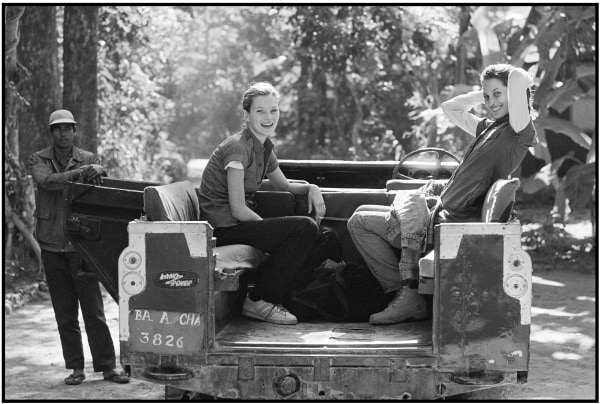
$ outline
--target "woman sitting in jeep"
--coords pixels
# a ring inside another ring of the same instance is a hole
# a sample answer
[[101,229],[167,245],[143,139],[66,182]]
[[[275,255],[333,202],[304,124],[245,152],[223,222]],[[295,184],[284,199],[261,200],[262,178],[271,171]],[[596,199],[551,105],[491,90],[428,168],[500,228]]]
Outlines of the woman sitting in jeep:
[[[262,82],[251,85],[242,97],[243,116],[246,124],[242,131],[225,139],[212,154],[204,172],[199,192],[201,220],[207,220],[213,227],[218,246],[236,244],[250,245],[271,255],[260,267],[255,285],[244,301],[242,315],[275,324],[296,324],[298,319],[283,306],[284,298],[289,292],[299,286],[304,276],[303,271],[307,269],[306,261],[319,237],[319,224],[325,213],[325,205],[320,189],[315,185],[289,182],[279,167],[270,137],[274,137],[279,118],[279,93],[271,84]],[[303,216],[293,216],[264,219],[254,211],[253,193],[258,190],[265,175],[278,191],[287,191],[297,194],[308,194],[308,214],[314,212],[316,220]]]
[[[488,190],[496,180],[508,178],[518,167],[530,147],[537,143],[536,132],[530,117],[531,94],[528,74],[524,70],[505,64],[495,64],[487,67],[480,75],[482,90],[456,96],[442,104],[442,109],[455,124],[475,138],[457,169],[444,187],[439,198],[441,204],[433,213],[435,223],[479,221],[483,204]],[[368,205],[358,207],[348,223],[348,228],[354,242],[374,276],[378,279],[385,292],[396,291],[396,295],[386,309],[370,317],[370,324],[392,324],[414,319],[425,319],[428,315],[424,297],[418,294],[418,261],[420,257],[423,223],[427,222],[422,213],[428,214],[427,206],[420,206],[416,211],[401,200],[397,209],[395,200],[392,207]],[[485,104],[493,119],[477,117],[469,112],[472,107],[481,103]],[[397,250],[401,248],[401,258],[397,258]]]

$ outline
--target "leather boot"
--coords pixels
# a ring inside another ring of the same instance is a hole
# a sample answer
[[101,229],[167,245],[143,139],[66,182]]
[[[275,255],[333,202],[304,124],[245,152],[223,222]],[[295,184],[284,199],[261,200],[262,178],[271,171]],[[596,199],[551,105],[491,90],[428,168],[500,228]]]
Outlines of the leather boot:
[[428,317],[428,313],[425,300],[423,296],[419,294],[417,289],[413,289],[403,286],[397,293],[395,297],[389,304],[387,308],[381,312],[377,313],[371,315],[369,320],[370,324],[378,325],[379,324],[391,324],[403,322],[411,319],[418,320],[424,319]]

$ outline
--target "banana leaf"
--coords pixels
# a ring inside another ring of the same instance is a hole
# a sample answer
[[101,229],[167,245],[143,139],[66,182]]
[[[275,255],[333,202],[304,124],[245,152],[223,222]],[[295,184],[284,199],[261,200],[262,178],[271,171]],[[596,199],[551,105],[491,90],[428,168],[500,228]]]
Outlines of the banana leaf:
[[580,209],[586,207],[592,198],[596,181],[596,164],[594,163],[588,164],[576,165],[570,168],[567,172],[564,180],[561,185],[564,186],[565,194],[568,199],[572,209]]
[[557,180],[557,170],[560,165],[564,159],[562,158],[552,163],[548,164],[543,167],[537,172],[529,177],[521,181],[522,183],[521,189],[528,194],[533,194],[547,187],[552,185],[552,182]]
[[[530,153],[536,158],[541,160],[549,164],[552,160],[547,143],[546,134],[544,129],[536,126],[536,130],[538,139],[538,143],[532,147],[529,148]],[[535,127],[535,120],[534,125]]]
[[569,137],[576,143],[587,150],[589,150],[592,142],[590,137],[580,129],[568,121],[554,116],[546,116],[542,117],[538,117],[534,122],[536,129],[550,130],[556,133],[559,133]]
[[[595,74],[587,72],[585,74],[579,75],[575,80],[570,80],[561,87],[550,92],[547,96],[545,101],[547,107],[555,110],[560,113],[562,113],[569,107],[579,100],[587,96],[589,96],[588,91],[595,88]],[[582,88],[583,86],[588,87],[587,91]]]
[[580,161],[572,157],[571,153],[557,159],[550,163],[542,167],[539,171],[527,178],[521,181],[521,187],[524,193],[533,194],[544,188],[551,186],[557,187],[559,183],[558,172],[564,161],[568,160],[572,160],[580,164],[576,165],[579,166],[583,165]]

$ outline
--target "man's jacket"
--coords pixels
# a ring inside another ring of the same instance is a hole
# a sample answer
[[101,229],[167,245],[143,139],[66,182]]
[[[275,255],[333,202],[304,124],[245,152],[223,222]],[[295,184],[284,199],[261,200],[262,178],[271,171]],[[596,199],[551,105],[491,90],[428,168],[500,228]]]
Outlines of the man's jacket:
[[67,165],[65,170],[61,172],[59,166],[54,156],[53,145],[47,148],[32,154],[29,159],[29,169],[37,186],[36,201],[36,236],[42,249],[58,252],[72,252],[76,251],[64,233],[64,229],[66,210],[65,198],[63,192],[68,182],[78,180],[79,174],[73,171],[84,165],[93,164],[101,164],[99,159],[95,154],[73,146],[72,156]]

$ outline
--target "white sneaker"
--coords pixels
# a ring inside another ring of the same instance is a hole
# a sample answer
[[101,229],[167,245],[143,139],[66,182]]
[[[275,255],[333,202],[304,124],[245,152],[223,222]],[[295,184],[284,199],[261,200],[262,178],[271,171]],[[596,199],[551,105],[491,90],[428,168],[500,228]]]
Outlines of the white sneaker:
[[242,315],[259,320],[271,323],[283,325],[292,325],[297,324],[297,319],[293,314],[288,311],[281,305],[271,303],[261,300],[254,302],[247,295],[243,304]]

